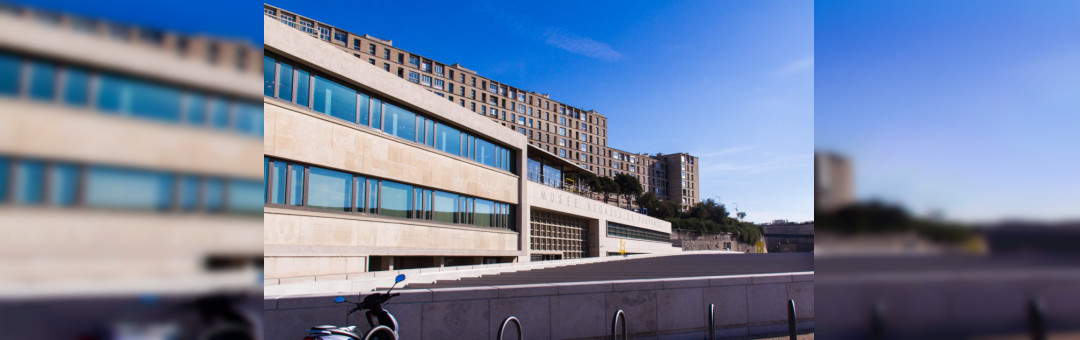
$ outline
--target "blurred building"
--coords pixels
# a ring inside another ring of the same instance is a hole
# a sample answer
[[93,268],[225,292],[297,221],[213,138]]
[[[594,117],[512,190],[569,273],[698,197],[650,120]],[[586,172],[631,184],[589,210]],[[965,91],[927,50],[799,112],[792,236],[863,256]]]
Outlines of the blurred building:
[[[393,41],[362,34],[351,33],[340,28],[269,5],[264,5],[264,14],[354,57],[434,94],[442,99],[485,117],[504,127],[526,136],[526,142],[601,176],[611,177],[620,173],[630,174],[639,180],[645,192],[652,192],[662,199],[672,199],[685,209],[701,201],[697,158],[685,153],[649,155],[627,152],[608,145],[608,117],[593,110],[585,110],[554,100],[547,94],[521,89],[484,77],[457,63],[442,63],[393,46]],[[611,204],[628,205],[626,201],[612,200]]]
[[853,174],[852,165],[850,159],[839,154],[827,152],[815,152],[815,208],[819,210],[830,211],[852,204],[855,200],[854,193]]
[[565,182],[591,170],[529,142],[527,135],[503,127],[503,123],[486,118],[351,55],[339,53],[337,48],[274,18],[265,17],[264,101],[267,136],[264,140],[265,203],[267,284],[280,284],[344,280],[373,271],[608,256],[618,254],[673,252],[670,223],[595,200]]
[[151,293],[197,293],[228,288],[251,288],[261,279],[262,227],[259,158],[262,148],[263,117],[256,90],[261,51],[250,43],[172,33],[168,31],[5,5],[0,7],[0,130],[0,230],[5,236],[0,239],[0,294],[8,298],[109,295],[118,296]]

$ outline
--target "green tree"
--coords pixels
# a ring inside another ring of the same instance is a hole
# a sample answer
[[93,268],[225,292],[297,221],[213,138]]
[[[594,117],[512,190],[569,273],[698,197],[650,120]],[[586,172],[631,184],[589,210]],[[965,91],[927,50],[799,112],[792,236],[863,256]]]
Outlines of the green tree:
[[620,173],[615,176],[614,181],[618,184],[618,188],[617,192],[619,195],[627,197],[628,205],[631,197],[636,197],[642,194],[643,189],[637,178],[631,175],[623,173]]
[[607,203],[610,194],[619,192],[619,187],[617,183],[613,179],[609,177],[604,176],[598,178],[599,184],[599,191],[604,197],[605,203]]

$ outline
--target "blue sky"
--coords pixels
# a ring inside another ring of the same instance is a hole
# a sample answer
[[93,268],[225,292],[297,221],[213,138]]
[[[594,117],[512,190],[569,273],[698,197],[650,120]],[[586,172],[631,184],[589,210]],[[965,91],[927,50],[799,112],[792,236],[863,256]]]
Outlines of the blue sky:
[[[459,62],[483,75],[520,88],[551,94],[552,98],[582,108],[595,110],[609,117],[609,146],[633,152],[688,152],[701,157],[701,198],[715,197],[747,213],[747,221],[766,222],[774,219],[813,220],[812,180],[814,68],[814,7],[805,1],[680,1],[672,3],[623,1],[551,1],[542,3],[481,1],[460,4],[434,1],[395,2],[391,1],[288,1],[268,3],[356,32],[394,40],[394,45],[446,63]],[[214,33],[237,37],[261,37],[261,3],[246,1],[133,3],[114,1],[50,1],[41,5],[185,31]]]
[[857,196],[900,203],[921,214],[939,209],[947,219],[967,221],[991,221],[1004,218],[1055,220],[1080,218],[1080,133],[1080,1],[946,1],[831,1],[817,3],[816,147],[846,153],[855,160]]

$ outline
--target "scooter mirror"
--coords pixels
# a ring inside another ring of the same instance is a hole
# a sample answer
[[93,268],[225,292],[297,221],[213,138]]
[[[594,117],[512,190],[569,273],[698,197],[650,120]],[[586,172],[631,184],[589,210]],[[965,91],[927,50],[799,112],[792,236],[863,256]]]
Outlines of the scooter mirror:
[[395,283],[399,283],[405,280],[406,276],[403,274],[399,274],[396,278],[396,279]]
[[346,299],[344,297],[338,296],[339,297],[335,297],[334,300],[335,303],[342,303],[346,301]]

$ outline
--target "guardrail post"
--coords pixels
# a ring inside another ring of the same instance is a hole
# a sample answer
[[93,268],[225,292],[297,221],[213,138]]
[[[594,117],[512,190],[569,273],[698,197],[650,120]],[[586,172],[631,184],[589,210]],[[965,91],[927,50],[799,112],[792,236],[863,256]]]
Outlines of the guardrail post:
[[612,323],[612,340],[616,340],[618,333],[617,333],[619,322],[620,316],[623,320],[622,325],[622,339],[625,340],[627,339],[627,335],[626,320],[625,313],[620,308],[614,315]]
[[879,300],[874,303],[873,309],[871,311],[871,330],[870,339],[879,340],[885,340],[884,323],[884,319],[885,307],[882,301]]
[[788,331],[790,340],[797,340],[796,325],[796,317],[795,304],[793,299],[789,299],[788,304]]
[[509,322],[513,321],[518,331],[518,340],[523,340],[523,331],[522,326],[519,320],[514,316],[510,316],[503,320],[498,332],[497,340],[502,340],[505,329]]
[[1047,338],[1044,320],[1044,314],[1042,305],[1040,301],[1034,297],[1030,299],[1028,311],[1031,335],[1033,340],[1045,340]]

